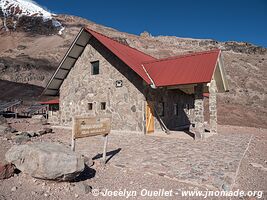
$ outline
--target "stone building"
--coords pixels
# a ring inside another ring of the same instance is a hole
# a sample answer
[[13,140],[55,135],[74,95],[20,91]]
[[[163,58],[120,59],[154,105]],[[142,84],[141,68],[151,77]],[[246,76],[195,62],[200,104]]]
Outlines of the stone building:
[[163,59],[157,59],[138,50],[92,30],[87,28],[83,28],[76,37],[44,91],[43,95],[59,96],[60,108],[58,116],[60,125],[71,126],[73,116],[112,116],[112,130],[121,131],[126,131],[142,133],[152,133],[158,131],[163,131],[167,132],[191,127],[190,128],[198,138],[205,137],[204,124],[204,116],[203,93],[209,93],[210,107],[210,133],[216,133],[217,129],[216,93],[228,91],[228,87],[221,59],[221,51],[217,49],[211,51],[201,52],[185,55]]

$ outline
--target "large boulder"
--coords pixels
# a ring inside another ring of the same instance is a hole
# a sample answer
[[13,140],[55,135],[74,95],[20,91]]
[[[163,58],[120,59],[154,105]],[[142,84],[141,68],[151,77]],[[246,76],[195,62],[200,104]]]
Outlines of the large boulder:
[[7,161],[12,163],[21,171],[35,178],[64,181],[74,180],[84,169],[84,161],[82,157],[78,154],[72,151],[64,146],[60,144],[55,143],[41,142],[43,143],[38,143],[22,145],[17,145],[8,150],[5,156]]

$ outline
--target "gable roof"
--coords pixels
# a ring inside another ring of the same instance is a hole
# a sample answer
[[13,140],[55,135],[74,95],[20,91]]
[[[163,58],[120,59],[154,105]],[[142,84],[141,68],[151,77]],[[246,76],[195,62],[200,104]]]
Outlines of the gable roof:
[[[82,53],[92,36],[97,40],[134,71],[148,84],[158,87],[165,86],[181,85],[201,83],[206,83],[210,82],[213,76],[219,80],[221,91],[228,91],[228,87],[222,63],[220,60],[220,49],[184,55],[162,59],[157,59],[138,50],[127,45],[122,44],[115,40],[88,28],[82,28],[76,37],[65,55],[56,71],[48,83],[42,95],[55,96],[59,95],[59,90],[64,80]],[[216,71],[216,76],[214,75]]]
[[207,83],[211,81],[220,52],[220,49],[195,53],[172,57],[144,63],[145,69],[152,79],[157,87],[164,86],[181,85],[199,83]]
[[156,58],[155,58],[140,51],[136,49],[126,45],[120,43],[104,35],[87,28],[84,29],[88,31],[88,32],[100,42],[113,53],[121,60],[139,75],[146,83],[151,84],[151,82],[149,78],[145,72],[142,66],[142,63],[149,61],[156,61]]

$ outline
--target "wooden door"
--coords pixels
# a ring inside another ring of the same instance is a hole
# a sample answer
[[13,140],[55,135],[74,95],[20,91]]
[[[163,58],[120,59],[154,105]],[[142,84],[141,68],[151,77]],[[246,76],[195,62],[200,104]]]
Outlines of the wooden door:
[[153,102],[147,102],[146,111],[146,133],[153,133],[154,131],[154,115],[153,106]]

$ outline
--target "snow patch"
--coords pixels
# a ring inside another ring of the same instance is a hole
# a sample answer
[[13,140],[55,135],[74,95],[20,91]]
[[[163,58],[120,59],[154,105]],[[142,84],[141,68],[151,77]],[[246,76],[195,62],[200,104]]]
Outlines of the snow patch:
[[34,17],[41,17],[45,23],[50,20],[52,20],[53,27],[60,28],[59,33],[60,35],[64,29],[64,28],[60,22],[53,18],[56,15],[50,12],[43,8],[35,2],[31,0],[0,0],[0,8],[2,11],[3,16],[4,20],[4,25],[7,31],[8,29],[6,25],[6,18],[9,17],[15,17],[18,19],[23,16]]

